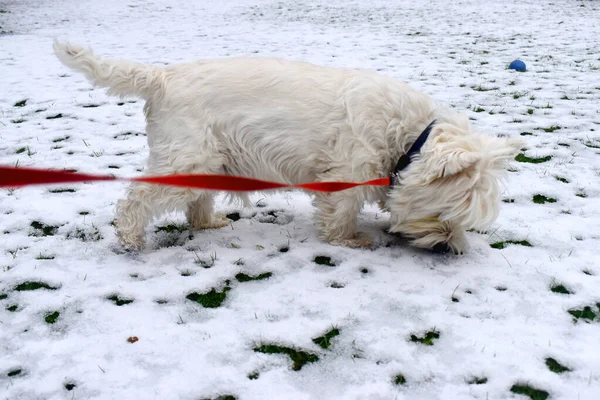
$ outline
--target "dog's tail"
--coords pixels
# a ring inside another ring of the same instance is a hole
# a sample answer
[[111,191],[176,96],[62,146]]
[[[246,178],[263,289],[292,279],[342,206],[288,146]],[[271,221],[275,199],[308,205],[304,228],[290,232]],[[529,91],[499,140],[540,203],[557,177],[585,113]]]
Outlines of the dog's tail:
[[98,57],[90,50],[68,42],[60,42],[55,40],[53,44],[54,52],[62,63],[74,70],[83,73],[95,86],[108,88],[108,94],[124,97],[129,96],[138,96],[146,99],[153,93],[161,92],[164,87],[164,73],[160,67],[151,66],[124,60],[111,60]]

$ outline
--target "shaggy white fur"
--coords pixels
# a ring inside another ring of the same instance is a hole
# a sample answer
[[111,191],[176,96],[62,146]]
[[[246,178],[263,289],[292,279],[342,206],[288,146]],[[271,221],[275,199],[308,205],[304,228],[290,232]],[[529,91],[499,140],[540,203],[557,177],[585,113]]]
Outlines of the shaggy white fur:
[[[315,181],[347,181],[360,182],[390,175],[399,157],[405,153],[421,132],[432,120],[437,120],[428,140],[408,168],[399,174],[399,184],[392,188],[362,187],[335,193],[314,195],[319,236],[333,244],[355,247],[371,247],[372,239],[356,230],[356,217],[366,201],[384,203],[391,216],[390,230],[411,238],[414,245],[426,248],[444,246],[459,254],[466,248],[464,229],[484,229],[497,218],[500,200],[499,184],[506,161],[514,157],[522,145],[520,140],[495,137],[473,132],[466,117],[448,109],[439,107],[427,96],[394,79],[370,71],[333,68],[277,59],[253,58],[231,58],[160,67],[121,60],[106,60],[77,45],[54,41],[54,52],[64,64],[82,73],[97,86],[107,87],[110,95],[144,97],[149,149],[147,175],[162,175],[179,173],[228,174],[293,184]],[[144,247],[145,228],[154,217],[171,210],[184,210],[193,229],[219,228],[227,225],[227,220],[213,213],[213,192],[135,183],[117,207],[117,232],[123,244],[133,250]]]

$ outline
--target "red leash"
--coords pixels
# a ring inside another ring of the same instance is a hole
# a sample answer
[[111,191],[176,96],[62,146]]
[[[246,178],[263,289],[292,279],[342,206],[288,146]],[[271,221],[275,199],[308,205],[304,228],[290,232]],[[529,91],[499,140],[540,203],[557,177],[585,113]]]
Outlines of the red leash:
[[141,182],[163,185],[222,191],[260,191],[287,188],[292,188],[323,192],[337,192],[360,186],[390,186],[390,178],[381,178],[361,183],[341,182],[316,182],[291,185],[242,177],[222,175],[207,175],[193,174],[143,177],[133,178],[121,178],[105,175],[94,175],[55,170],[47,170],[30,168],[0,167],[0,187],[11,188],[37,185],[63,183],[75,183],[95,181],[118,181]]

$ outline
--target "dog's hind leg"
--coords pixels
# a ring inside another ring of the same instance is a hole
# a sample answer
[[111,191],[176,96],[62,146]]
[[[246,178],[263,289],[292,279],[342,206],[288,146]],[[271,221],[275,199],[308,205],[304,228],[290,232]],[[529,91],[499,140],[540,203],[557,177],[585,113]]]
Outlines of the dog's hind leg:
[[213,206],[214,202],[212,193],[204,193],[196,199],[188,203],[187,206],[186,216],[191,228],[195,230],[210,229],[216,229],[221,228],[230,224],[230,221],[222,215],[213,213]]

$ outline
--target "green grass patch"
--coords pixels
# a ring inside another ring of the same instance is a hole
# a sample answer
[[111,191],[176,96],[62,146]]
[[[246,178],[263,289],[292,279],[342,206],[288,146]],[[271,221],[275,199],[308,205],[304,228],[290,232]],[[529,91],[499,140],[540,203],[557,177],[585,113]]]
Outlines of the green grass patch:
[[27,103],[28,100],[27,99],[23,99],[25,100],[17,101],[14,105],[14,107],[24,107]]
[[45,322],[49,324],[54,324],[59,317],[60,315],[61,314],[57,311],[54,312],[50,314],[45,317]]
[[182,224],[181,225],[175,224],[166,224],[168,225],[157,226],[155,229],[155,233],[163,232],[168,233],[180,233],[185,231],[189,229],[188,225]]
[[558,201],[554,198],[550,198],[540,194],[537,194],[533,196],[532,201],[536,204],[555,203]]
[[565,286],[561,284],[556,284],[558,285],[554,285],[551,287],[551,291],[554,293],[565,294],[570,295],[568,294],[572,294]]
[[22,369],[16,369],[9,371],[7,374],[8,377],[14,377],[20,375],[22,373]]
[[75,193],[76,191],[76,189],[68,188],[60,188],[56,189],[50,189],[49,192],[52,193]]
[[312,339],[313,343],[317,344],[319,346],[324,349],[328,349],[331,345],[331,339],[339,335],[340,334],[340,330],[336,328],[333,328],[322,336]]
[[396,385],[402,385],[406,384],[406,379],[404,375],[400,374],[399,374],[395,376],[393,380]]
[[6,306],[6,310],[10,312],[16,312],[18,309],[18,305],[12,305],[7,307]]
[[55,143],[62,142],[67,140],[70,139],[70,136],[67,135],[67,136],[59,138],[53,139],[52,142]]
[[533,136],[533,133],[531,132],[521,132],[520,135],[523,136]]
[[545,400],[549,397],[549,393],[543,390],[536,389],[528,385],[520,385],[516,384],[511,387],[510,391],[516,394],[520,394],[528,396],[533,400]]
[[582,198],[587,198],[587,194],[580,192],[581,193],[577,193],[576,196]]
[[256,371],[251,373],[247,376],[249,380],[254,380],[258,379],[260,375],[259,372]]
[[52,236],[55,234],[59,227],[57,226],[47,225],[39,221],[33,221],[30,225],[35,231],[33,235],[34,236]]
[[431,346],[434,344],[434,340],[439,339],[440,335],[439,331],[436,331],[434,328],[433,330],[426,332],[424,336],[420,337],[419,337],[415,335],[414,334],[410,336],[410,340],[411,342],[420,343],[426,345]]
[[4,300],[4,299],[8,298],[8,294],[4,293],[0,293],[0,300]]
[[210,399],[212,398],[204,398],[200,400],[237,400],[237,398],[235,396],[231,395],[220,395],[220,396]]
[[22,147],[18,149],[15,152],[15,154],[21,154],[25,152],[26,150],[27,152],[27,147]]
[[551,160],[552,156],[539,157],[535,158],[529,157],[524,154],[525,153],[519,153],[515,158],[516,161],[526,163],[530,163],[537,164],[546,162]]
[[541,128],[544,132],[549,133],[555,132],[556,131],[562,129],[562,127],[557,125],[552,125],[552,126],[545,128]]
[[550,358],[546,358],[545,363],[548,368],[553,372],[559,374],[566,372],[571,371],[571,369],[561,364],[556,360],[553,358],[548,357]]
[[25,120],[27,119],[22,118],[18,118],[18,119],[11,120],[12,123],[16,124],[20,124],[27,121]]
[[524,240],[519,241],[515,240],[506,240],[508,241],[503,241],[492,243],[490,246],[495,249],[503,249],[512,244],[517,245],[519,245],[527,247],[534,247],[528,241]]
[[52,260],[56,257],[55,256],[45,255],[41,254],[36,257],[37,260]]
[[563,183],[567,183],[567,185],[570,181],[567,179],[563,177],[558,176],[554,176],[556,180]]
[[473,110],[473,111],[477,113],[480,113],[485,111],[485,109],[480,107],[478,107]]
[[225,300],[228,292],[231,288],[227,286],[220,292],[213,288],[207,293],[200,293],[194,292],[185,297],[188,298],[186,299],[196,302],[206,308],[216,308],[220,307]]
[[14,289],[16,291],[32,291],[42,289],[53,290],[57,290],[57,288],[51,286],[46,283],[38,281],[28,281],[15,286]]
[[100,104],[86,104],[81,106],[84,108],[96,108],[100,106]]
[[241,219],[241,214],[238,212],[231,212],[233,213],[226,214],[226,218],[230,219],[232,221],[237,221]]
[[58,113],[58,114],[47,116],[46,119],[49,120],[58,119],[63,117],[63,114],[62,113]]
[[291,359],[293,363],[292,369],[295,371],[300,371],[305,364],[319,361],[318,356],[304,351],[300,351],[289,347],[280,346],[273,344],[262,344],[261,346],[254,348],[254,351],[266,354],[284,354],[288,355]]
[[269,278],[272,276],[272,272],[266,272],[255,276],[251,276],[243,273],[238,273],[235,277],[235,279],[239,282],[247,282],[251,281],[264,280]]
[[334,267],[336,266],[336,263],[332,261],[331,257],[327,256],[316,256],[313,260],[316,264],[321,265],[329,266]]
[[568,310],[569,315],[570,314],[577,320],[581,319],[589,321],[593,321],[597,316],[598,315],[594,312],[590,306],[586,306],[582,309],[574,309]]
[[588,141],[583,143],[586,147],[597,149],[600,149],[600,144],[596,144],[591,141]]
[[467,383],[473,385],[471,384],[479,385],[487,383],[488,379],[485,377],[473,377],[468,380],[467,379]]
[[66,238],[69,239],[78,239],[84,242],[93,241],[99,241],[103,239],[102,234],[101,236],[99,229],[93,224],[89,227],[77,227],[71,231],[67,233]]
[[117,306],[121,306],[129,304],[134,302],[134,300],[129,298],[123,298],[116,294],[114,294],[110,296],[106,298],[106,299],[114,302]]

